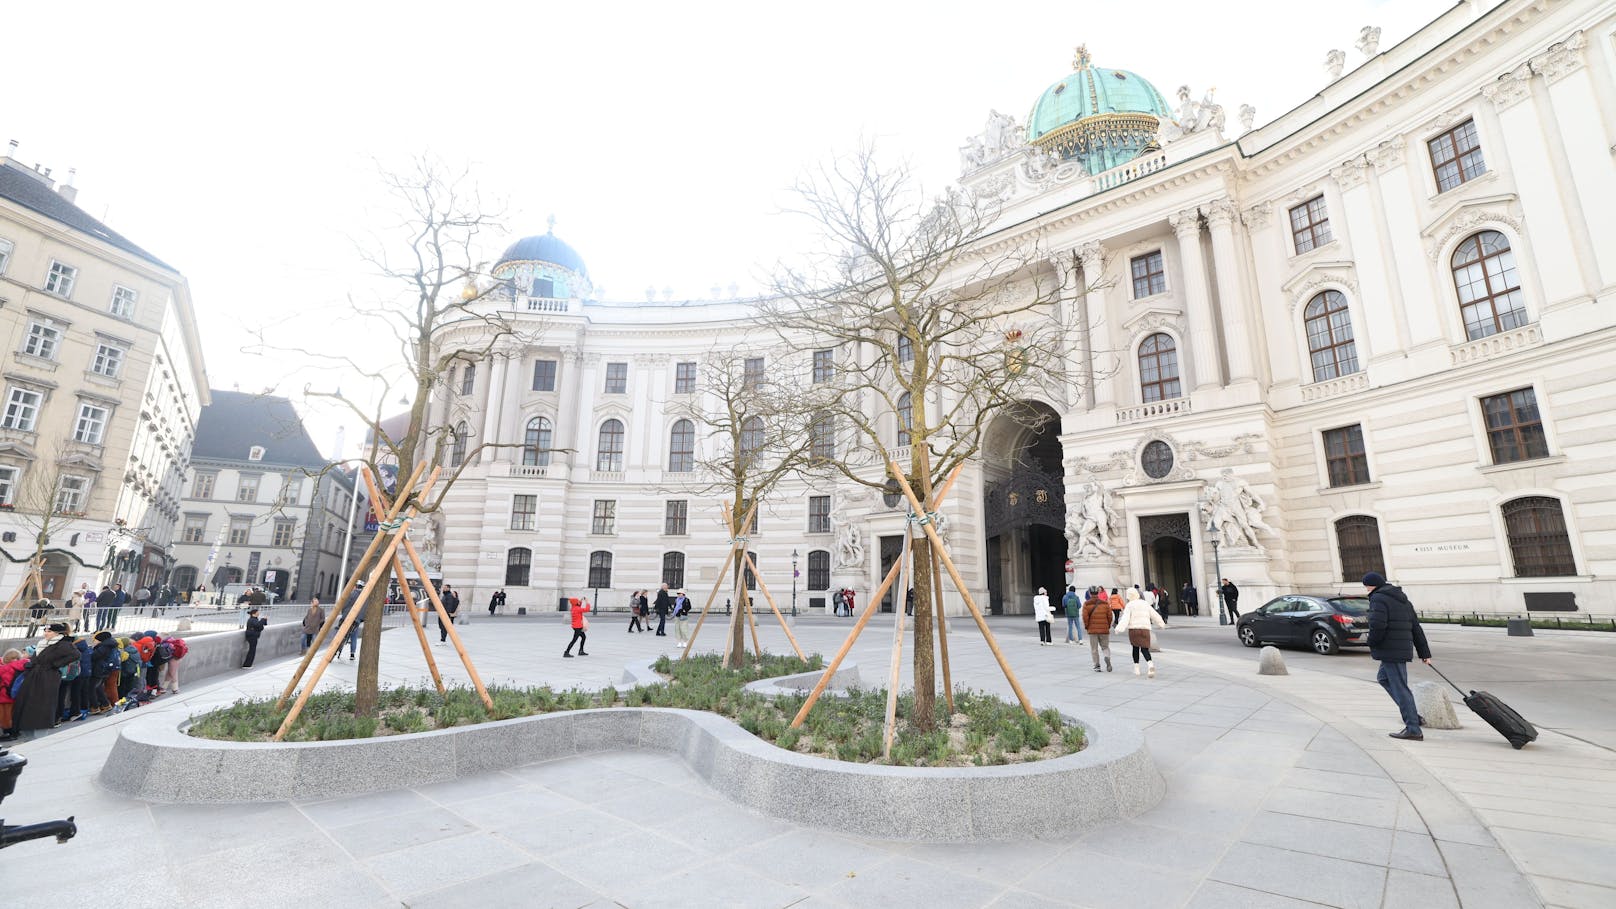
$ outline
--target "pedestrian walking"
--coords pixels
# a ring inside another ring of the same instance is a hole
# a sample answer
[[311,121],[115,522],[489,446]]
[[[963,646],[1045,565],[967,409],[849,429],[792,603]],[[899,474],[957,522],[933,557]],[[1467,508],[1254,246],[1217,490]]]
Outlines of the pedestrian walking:
[[1135,675],[1140,675],[1140,661],[1142,655],[1148,677],[1155,678],[1156,672],[1150,649],[1150,630],[1152,625],[1166,629],[1166,624],[1155,610],[1148,605],[1140,595],[1137,588],[1130,588],[1116,630],[1126,635],[1131,646]]
[[572,648],[574,644],[578,645],[580,657],[589,655],[584,649],[586,642],[588,623],[586,615],[592,608],[587,599],[569,598],[571,628],[573,632],[572,637],[565,650],[563,656],[567,658],[573,657]]
[[1112,668],[1109,640],[1113,620],[1107,602],[1103,588],[1092,587],[1087,590],[1087,595],[1081,608],[1081,622],[1088,629],[1093,671],[1100,672],[1102,653],[1104,660],[1104,671],[1111,672]]
[[1198,593],[1192,584],[1186,580],[1180,592],[1180,598],[1187,614],[1191,616],[1198,616]]
[[1237,607],[1240,592],[1237,586],[1227,578],[1222,578],[1219,589],[1221,593],[1225,610],[1229,615],[1231,621],[1237,620],[1240,614]]
[[61,669],[81,663],[81,655],[70,638],[65,623],[52,623],[45,629],[43,645],[27,663],[21,685],[14,697],[12,729],[19,735],[55,726],[59,721],[59,694],[63,680]]
[[1033,599],[1033,609],[1038,626],[1041,646],[1047,646],[1052,644],[1051,624],[1052,611],[1045,587],[1039,587],[1037,593]]
[[641,590],[636,590],[631,593],[629,602],[631,618],[628,628],[628,633],[642,632],[648,629],[648,621],[641,615],[640,598]]
[[440,635],[439,646],[444,645],[447,641],[447,625],[453,622],[460,606],[460,598],[451,588],[445,585],[445,595],[439,599],[443,604],[444,615],[439,615]]
[[1106,599],[1108,607],[1111,611],[1113,623],[1113,631],[1115,631],[1117,625],[1120,621],[1122,612],[1124,607],[1124,602],[1120,595],[1118,588],[1112,588]]
[[247,652],[241,668],[249,668],[254,664],[258,642],[263,630],[268,624],[267,619],[259,618],[259,611],[257,607],[249,608],[245,632]]
[[1427,665],[1432,660],[1429,645],[1413,606],[1401,588],[1390,584],[1379,572],[1369,572],[1361,580],[1370,598],[1368,639],[1371,657],[1379,662],[1377,680],[1398,707],[1405,727],[1398,732],[1389,733],[1391,738],[1423,742],[1422,722],[1407,679],[1408,664],[1416,655]]
[[906,589],[905,602],[905,616],[914,616],[914,588],[910,587]]
[[312,597],[309,609],[305,614],[301,622],[302,638],[301,652],[306,652],[312,645],[314,637],[324,625],[326,615],[318,597]]
[[1069,585],[1062,601],[1063,610],[1067,620],[1067,644],[1081,643],[1083,639],[1083,625],[1081,615],[1083,601],[1076,592],[1075,585]]
[[669,592],[668,584],[664,581],[657,594],[653,609],[658,617],[658,623],[655,635],[660,636],[666,636],[665,631],[666,618],[672,610],[672,598]]
[[689,637],[687,617],[691,610],[690,602],[682,589],[676,592],[674,600],[674,609],[676,636],[678,641],[682,644],[688,646]]
[[[356,659],[356,647],[364,621],[364,605],[360,601],[365,589],[365,581],[357,581],[356,587],[351,593],[335,625],[339,629],[353,611],[358,610],[357,616],[350,628],[345,640],[350,650],[350,662]],[[334,658],[340,656],[340,642],[333,653]]]

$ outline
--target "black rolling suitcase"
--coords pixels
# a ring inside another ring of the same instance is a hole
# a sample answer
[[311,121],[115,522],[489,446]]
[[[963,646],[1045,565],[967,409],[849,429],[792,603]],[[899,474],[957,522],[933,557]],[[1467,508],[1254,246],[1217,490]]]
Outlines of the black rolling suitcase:
[[1466,706],[1487,722],[1518,750],[1539,737],[1535,727],[1497,697],[1485,691],[1472,691],[1467,694],[1432,665],[1432,669],[1460,693]]

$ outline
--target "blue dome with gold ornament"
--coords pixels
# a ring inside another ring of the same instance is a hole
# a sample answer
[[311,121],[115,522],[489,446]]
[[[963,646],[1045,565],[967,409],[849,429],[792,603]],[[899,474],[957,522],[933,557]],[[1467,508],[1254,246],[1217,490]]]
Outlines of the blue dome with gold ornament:
[[1080,161],[1091,175],[1127,163],[1155,142],[1160,121],[1171,117],[1171,109],[1162,94],[1147,80],[1130,71],[1093,66],[1086,47],[1079,46],[1073,63],[1074,71],[1045,90],[1034,105],[1027,119],[1027,142],[1054,152],[1063,159]]

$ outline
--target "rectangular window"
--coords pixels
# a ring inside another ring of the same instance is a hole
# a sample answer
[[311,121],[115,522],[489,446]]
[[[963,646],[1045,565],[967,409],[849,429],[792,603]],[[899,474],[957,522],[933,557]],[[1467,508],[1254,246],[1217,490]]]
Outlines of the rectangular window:
[[606,366],[604,393],[609,394],[626,394],[628,364],[623,362],[608,362]]
[[615,500],[594,500],[591,534],[608,535],[615,532]]
[[1488,439],[1494,464],[1504,464],[1549,456],[1546,440],[1533,388],[1522,388],[1510,392],[1482,398],[1482,406]]
[[94,359],[92,363],[92,371],[103,376],[114,378],[118,375],[125,357],[125,352],[123,348],[107,343],[98,343]]
[[1130,259],[1130,265],[1134,300],[1165,292],[1166,286],[1162,252],[1158,250]]
[[70,297],[76,280],[77,268],[52,260],[44,288],[46,292],[65,298]]
[[46,359],[56,359],[63,333],[56,325],[48,322],[35,321],[30,323],[23,350],[24,353]]
[[81,403],[75,424],[73,440],[86,444],[97,445],[102,444],[109,415],[109,408],[89,403]]
[[1324,431],[1323,436],[1329,485],[1333,487],[1351,486],[1370,482],[1363,438],[1360,425],[1355,425]]
[[236,502],[253,503],[258,501],[258,493],[261,479],[260,475],[241,475],[238,485]]
[[109,311],[114,315],[124,318],[133,318],[138,295],[136,291],[130,288],[119,285],[114,285]]
[[201,543],[205,541],[208,517],[204,515],[186,515],[181,537],[181,541],[185,543]]
[[17,481],[20,472],[18,468],[7,466],[0,466],[0,505],[13,505]]
[[273,527],[271,545],[275,547],[291,547],[295,528],[295,522],[291,520],[276,520]]
[[34,431],[43,397],[41,393],[26,389],[13,387],[9,390],[3,419],[0,419],[0,427],[22,431]]
[[765,380],[765,361],[763,357],[745,358],[743,365],[742,388],[746,390],[755,390],[761,387]]
[[831,521],[830,517],[831,501],[831,496],[809,496],[808,533],[831,533]]
[[1289,210],[1295,253],[1301,254],[1332,242],[1333,238],[1330,228],[1324,197],[1319,195]]
[[212,499],[217,475],[213,473],[197,473],[193,482],[192,497],[199,499]]
[[55,512],[63,514],[75,514],[84,512],[90,480],[85,477],[63,475],[59,479],[54,507]]
[[473,393],[475,386],[475,380],[476,368],[474,364],[467,364],[462,369],[460,393],[463,396],[469,395]]
[[665,523],[664,534],[672,536],[682,536],[687,534],[688,500],[670,500],[665,503]]
[[819,349],[812,352],[812,382],[816,384],[829,383],[835,379],[834,349]]
[[697,364],[693,362],[678,362],[676,366],[674,393],[682,395],[693,394],[696,389],[696,380]]
[[231,517],[227,541],[229,545],[239,546],[248,544],[251,526],[251,517]]
[[515,495],[513,499],[510,528],[514,530],[532,531],[536,529],[537,495]]
[[557,366],[557,360],[535,360],[532,384],[532,391],[551,392],[556,391]]
[[291,476],[284,479],[277,495],[277,500],[280,505],[295,506],[300,504],[302,480],[302,476]]
[[12,241],[0,239],[0,275],[5,273],[14,248]]
[[1428,147],[1439,194],[1481,176],[1487,171],[1474,121],[1470,119],[1429,140]]

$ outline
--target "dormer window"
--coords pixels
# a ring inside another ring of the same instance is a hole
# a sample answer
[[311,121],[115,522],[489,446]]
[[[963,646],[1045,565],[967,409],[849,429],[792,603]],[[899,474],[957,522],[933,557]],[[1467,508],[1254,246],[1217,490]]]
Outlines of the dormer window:
[[249,449],[248,458],[249,461],[261,461],[265,454],[265,448],[261,446],[253,446]]

